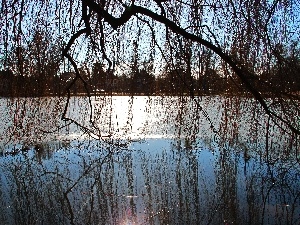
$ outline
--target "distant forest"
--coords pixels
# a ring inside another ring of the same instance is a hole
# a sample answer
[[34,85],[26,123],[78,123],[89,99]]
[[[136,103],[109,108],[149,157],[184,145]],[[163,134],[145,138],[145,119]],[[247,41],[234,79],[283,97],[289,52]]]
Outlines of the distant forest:
[[[96,63],[92,71],[81,70],[81,74],[87,84],[87,89],[82,81],[78,79],[71,89],[71,94],[75,95],[87,93],[88,90],[92,94],[143,95],[185,95],[183,94],[202,95],[230,94],[234,95],[241,94],[239,87],[235,85],[235,79],[231,77],[226,77],[212,69],[208,69],[205,74],[199,77],[190,76],[187,72],[180,68],[170,71],[166,71],[165,74],[156,77],[144,68],[134,71],[131,75],[126,74],[119,76],[107,72],[102,68],[100,63]],[[40,73],[40,76],[25,76],[17,75],[9,70],[2,70],[0,73],[0,96],[9,97],[20,97],[61,96],[65,94],[68,87],[75,77],[75,72],[65,72],[58,75]],[[260,79],[254,80],[257,90],[266,93],[271,90],[268,89],[270,82],[278,88],[277,93],[286,92],[300,92],[300,75],[294,73],[296,67],[291,67],[287,64],[285,68],[280,68],[270,76],[261,75]],[[298,62],[298,72],[300,68],[300,64]],[[272,92],[274,96],[274,89]]]
[[[112,72],[107,71],[102,63],[96,62],[91,69],[87,68],[80,68],[80,73],[85,82],[79,79],[72,85],[70,90],[72,95],[86,94],[88,91],[92,95],[102,95],[106,94],[121,95],[220,95],[236,95],[245,94],[239,85],[235,85],[239,82],[237,77],[227,76],[209,67],[205,68],[203,74],[197,74],[191,75],[191,72],[181,67],[174,69],[165,68],[164,73],[156,77],[148,66],[145,65],[132,68],[129,73],[117,76]],[[5,97],[29,97],[52,96],[62,96],[66,94],[66,90],[71,84],[76,76],[76,72],[63,72],[59,74],[42,64],[42,68],[34,73],[23,75],[20,73],[16,73],[11,70],[0,70],[0,96]],[[297,57],[297,60],[291,58],[286,60],[278,66],[273,66],[272,73],[262,72],[259,78],[253,76],[252,82],[259,91],[266,94],[269,92],[274,96],[283,92],[288,93],[296,93],[300,91],[300,61]]]
[[[162,76],[155,76],[146,68],[138,69],[127,74],[117,76],[104,70],[102,63],[95,63],[92,69],[88,70],[81,68],[80,73],[87,85],[86,87],[81,80],[77,80],[70,90],[73,95],[85,94],[88,90],[92,95],[110,94],[127,95],[159,95],[163,94],[170,95],[181,95],[193,93],[195,95],[220,94],[231,91],[235,88],[230,79],[219,76],[216,71],[211,69],[207,71],[205,75],[198,78],[190,76],[187,72],[180,68],[170,71],[166,71]],[[58,75],[48,74],[42,73],[37,76],[25,76],[17,75],[8,70],[0,72],[0,95],[10,97],[22,96],[26,97],[51,96],[61,96],[66,94],[67,87],[69,87],[76,75],[75,72],[64,72]]]
[[[225,65],[217,66],[211,51],[207,50],[200,57],[197,71],[192,69],[192,57],[187,50],[179,56],[174,56],[173,63],[164,65],[161,74],[154,75],[154,59],[150,56],[147,61],[142,61],[139,56],[138,45],[135,41],[131,58],[126,71],[116,74],[113,69],[109,70],[103,62],[96,61],[89,66],[85,65],[78,68],[80,75],[80,79],[75,79],[76,73],[71,69],[61,70],[62,59],[61,43],[49,39],[41,32],[36,32],[28,46],[17,47],[7,54],[5,64],[6,69],[0,71],[0,96],[15,97],[64,96],[69,89],[72,95],[79,95],[87,93],[101,95],[107,94],[122,95],[232,95],[246,94],[239,77],[227,69]],[[243,69],[259,71],[259,76],[247,77],[248,81],[261,93],[274,96],[284,93],[298,93],[300,89],[300,51],[296,42],[287,48],[281,45],[277,45],[275,51],[281,54],[269,67],[253,68],[253,63],[243,62]],[[240,50],[232,49],[232,53]]]

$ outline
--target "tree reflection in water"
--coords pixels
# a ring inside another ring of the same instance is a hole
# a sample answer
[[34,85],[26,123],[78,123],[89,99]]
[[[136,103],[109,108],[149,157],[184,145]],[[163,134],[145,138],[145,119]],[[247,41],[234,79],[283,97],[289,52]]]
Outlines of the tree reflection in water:
[[[153,97],[128,98],[122,97],[122,101],[116,103],[110,108],[106,103],[111,101],[105,98],[95,101],[94,116],[97,120],[98,129],[112,134],[111,138],[95,139],[73,126],[64,127],[54,133],[59,137],[53,138],[53,133],[35,139],[29,135],[21,137],[9,136],[10,142],[3,147],[8,151],[15,150],[17,154],[8,154],[0,158],[0,218],[3,224],[244,224],[298,224],[300,211],[300,171],[297,159],[297,138],[284,133],[270,122],[252,102],[229,98],[201,99],[202,109],[183,98],[167,97],[163,98]],[[36,132],[36,126],[41,127],[45,130],[48,125],[54,131],[58,120],[53,113],[53,119],[43,119],[50,115],[44,112],[37,117],[39,122],[35,127],[27,126],[27,134]],[[84,120],[84,104],[78,104],[70,109],[70,115],[79,120]],[[28,111],[24,117],[23,130],[26,124],[31,115]],[[82,119],[71,113],[77,111],[76,107],[80,107]],[[42,151],[36,151],[36,142],[39,142]],[[27,151],[16,151],[26,144]],[[11,131],[13,126],[8,126],[3,132]],[[207,121],[205,113],[209,115],[212,121]]]

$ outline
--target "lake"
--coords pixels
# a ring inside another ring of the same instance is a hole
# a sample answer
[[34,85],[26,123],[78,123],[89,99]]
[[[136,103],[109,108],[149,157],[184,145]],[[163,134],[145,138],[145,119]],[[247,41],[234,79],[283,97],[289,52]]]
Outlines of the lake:
[[[299,142],[298,138],[285,132],[269,119],[255,100],[246,98],[234,97],[230,98],[216,96],[194,98],[165,96],[161,97],[131,96],[99,96],[90,98],[82,97],[72,97],[66,106],[67,98],[30,98],[0,99],[1,116],[0,127],[0,219],[2,224],[114,224],[118,225],[139,224],[289,224],[300,224],[300,191]],[[68,120],[62,120],[63,112]]]

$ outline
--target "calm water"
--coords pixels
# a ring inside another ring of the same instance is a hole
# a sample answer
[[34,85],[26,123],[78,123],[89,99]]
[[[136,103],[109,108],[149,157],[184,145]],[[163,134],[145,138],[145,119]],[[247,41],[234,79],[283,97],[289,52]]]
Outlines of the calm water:
[[194,100],[177,97],[103,97],[93,98],[90,104],[87,98],[77,97],[70,100],[66,113],[70,121],[62,121],[61,117],[65,107],[66,99],[50,98],[28,99],[0,99],[1,112],[0,131],[1,156],[0,161],[0,216],[1,224],[153,224],[300,224],[300,175],[298,141],[297,137],[286,134],[269,120],[254,100],[237,98],[205,97]]

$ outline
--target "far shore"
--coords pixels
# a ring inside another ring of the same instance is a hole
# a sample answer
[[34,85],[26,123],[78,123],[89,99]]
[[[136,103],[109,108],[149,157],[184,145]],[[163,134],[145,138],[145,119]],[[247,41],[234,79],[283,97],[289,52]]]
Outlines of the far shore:
[[[77,97],[88,96],[92,97],[111,96],[187,96],[185,97],[194,96],[214,96],[235,97],[242,97],[253,98],[254,96],[250,93],[246,92],[242,93],[231,92],[223,93],[206,93],[208,94],[202,93],[192,93],[192,95],[189,93],[140,93],[118,92],[92,92],[88,94],[87,92],[83,92],[81,93],[70,93],[70,97]],[[263,97],[268,98],[276,98],[281,97],[286,98],[290,97],[299,98],[300,96],[300,92],[295,92],[283,94],[279,94],[267,92],[263,93],[261,93]],[[33,98],[54,97],[68,97],[68,93],[62,94],[57,94],[49,93],[49,94],[38,96],[24,96],[20,95],[8,96],[0,96],[2,98]]]

